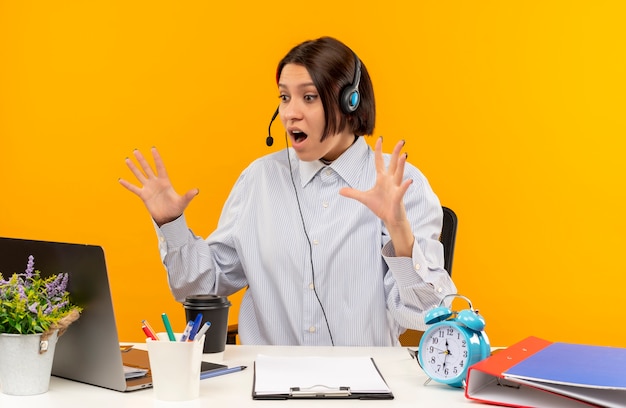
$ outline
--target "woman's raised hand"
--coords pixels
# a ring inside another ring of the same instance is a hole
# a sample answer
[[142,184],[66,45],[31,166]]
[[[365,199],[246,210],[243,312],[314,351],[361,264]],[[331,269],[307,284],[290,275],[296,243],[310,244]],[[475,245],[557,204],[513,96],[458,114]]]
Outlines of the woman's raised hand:
[[137,186],[125,180],[120,178],[119,181],[124,187],[138,196],[143,202],[152,217],[158,226],[174,220],[182,215],[184,211],[192,199],[199,193],[199,189],[193,189],[181,196],[175,190],[172,185],[162,160],[156,148],[154,146],[151,150],[154,161],[156,173],[138,149],[134,150],[133,154],[140,167],[139,169],[130,158],[126,158],[126,164],[139,182],[141,186]]
[[376,143],[375,150],[375,158],[377,177],[375,186],[367,191],[361,191],[350,188],[344,188],[339,191],[341,195],[357,200],[366,206],[383,221],[389,227],[396,224],[405,223],[407,219],[404,207],[403,199],[405,194],[412,182],[411,178],[403,181],[404,171],[407,155],[400,152],[404,146],[404,141],[398,142],[395,147],[391,156],[388,167],[386,167],[384,161],[382,153],[382,138],[379,138]]
[[390,158],[388,166],[385,166],[382,150],[382,137],[376,141],[375,152],[375,161],[377,177],[375,185],[369,191],[362,191],[347,187],[341,189],[339,193],[343,196],[357,200],[366,206],[383,221],[388,230],[394,245],[396,256],[411,256],[414,238],[404,205],[404,196],[412,183],[412,179],[404,179],[404,172],[407,154],[401,152],[405,142],[401,141],[397,143]]

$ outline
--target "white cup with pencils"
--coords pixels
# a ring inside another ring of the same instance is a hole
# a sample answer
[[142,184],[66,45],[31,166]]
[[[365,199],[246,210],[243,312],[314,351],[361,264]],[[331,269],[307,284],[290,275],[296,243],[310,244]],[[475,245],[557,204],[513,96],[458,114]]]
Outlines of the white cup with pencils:
[[180,341],[184,333],[174,333],[176,341],[171,341],[168,332],[157,333],[158,341],[148,337],[146,340],[155,397],[160,400],[169,401],[185,401],[199,398],[200,380],[204,334],[192,341]]

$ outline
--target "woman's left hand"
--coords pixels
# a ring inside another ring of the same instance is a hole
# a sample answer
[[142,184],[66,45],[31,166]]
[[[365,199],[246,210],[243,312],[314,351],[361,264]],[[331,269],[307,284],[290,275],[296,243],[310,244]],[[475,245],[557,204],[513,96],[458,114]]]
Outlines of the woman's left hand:
[[382,151],[382,137],[377,140],[375,148],[376,182],[373,188],[367,191],[362,191],[347,187],[342,189],[338,192],[343,196],[357,200],[366,206],[384,222],[394,246],[395,256],[411,257],[415,240],[411,226],[406,214],[403,198],[413,180],[409,179],[403,180],[405,164],[407,159],[407,153],[400,153],[406,142],[402,141],[397,143],[392,153],[388,167],[385,167]]
[[339,193],[343,196],[357,200],[366,206],[383,221],[388,228],[393,228],[395,225],[407,223],[407,218],[403,201],[404,196],[412,182],[411,178],[403,181],[405,164],[407,159],[407,153],[400,153],[406,142],[402,141],[397,143],[393,151],[388,167],[386,169],[382,153],[382,137],[379,137],[375,146],[376,182],[373,188],[367,191],[362,191],[347,187],[340,190]]

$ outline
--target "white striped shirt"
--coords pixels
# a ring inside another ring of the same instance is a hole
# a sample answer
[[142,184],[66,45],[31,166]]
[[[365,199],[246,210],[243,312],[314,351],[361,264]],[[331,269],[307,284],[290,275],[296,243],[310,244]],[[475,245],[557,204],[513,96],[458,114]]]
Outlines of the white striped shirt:
[[[439,201],[421,171],[407,163],[404,175],[414,180],[405,196],[405,207],[416,239],[411,258],[394,256],[393,245],[382,221],[360,202],[338,195],[339,188],[348,186],[361,190],[369,190],[376,182],[374,152],[361,137],[330,166],[319,162],[301,162],[291,149],[290,155],[294,184],[291,177],[286,149],[257,159],[240,175],[225,204],[216,230],[206,240],[194,235],[187,226],[184,216],[157,229],[160,250],[172,292],[179,302],[191,294],[211,294],[227,296],[247,287],[239,313],[239,337],[242,344],[302,345],[331,345],[331,335],[335,346],[398,346],[398,336],[407,328],[425,330],[423,314],[456,288],[443,267],[443,249],[438,239],[442,224],[442,211]],[[302,213],[301,218],[294,188],[295,183]]]

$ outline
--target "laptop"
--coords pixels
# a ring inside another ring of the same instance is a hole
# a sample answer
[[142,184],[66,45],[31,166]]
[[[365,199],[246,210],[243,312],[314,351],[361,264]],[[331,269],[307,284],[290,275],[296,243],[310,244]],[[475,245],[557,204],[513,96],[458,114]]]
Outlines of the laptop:
[[[69,274],[68,290],[72,302],[83,308],[80,318],[70,325],[68,329],[58,340],[53,361],[52,375],[110,389],[124,392],[148,388],[152,386],[152,379],[149,372],[149,359],[146,351],[132,348],[120,348],[103,248],[99,246],[41,241],[0,237],[0,271],[5,279],[14,273],[22,273],[26,268],[29,255],[34,255],[35,269],[40,271],[43,277],[65,272]],[[142,374],[135,378],[127,378],[126,372],[134,372],[136,376],[138,370]]]

